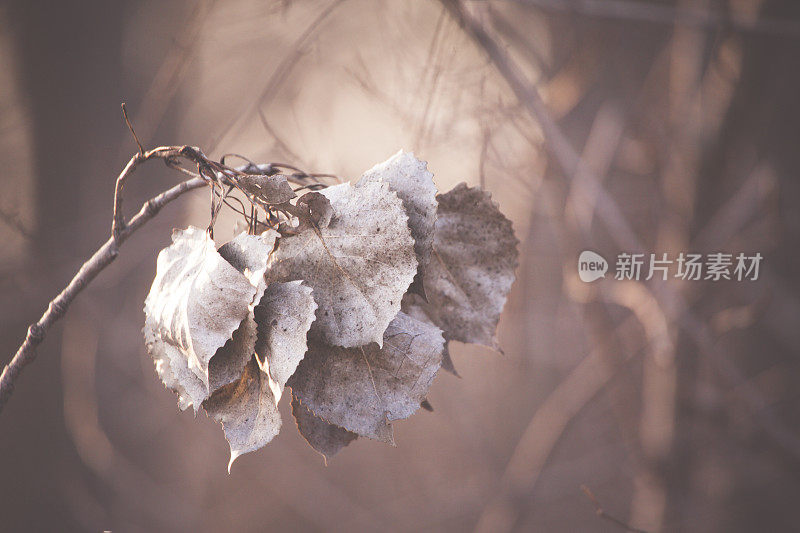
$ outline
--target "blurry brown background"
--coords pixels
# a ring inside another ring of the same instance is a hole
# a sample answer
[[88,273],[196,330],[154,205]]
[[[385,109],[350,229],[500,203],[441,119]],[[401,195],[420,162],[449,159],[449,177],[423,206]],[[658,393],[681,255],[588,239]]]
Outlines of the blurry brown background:
[[[97,278],[50,333],[0,418],[0,531],[191,531],[340,530],[621,531],[622,527],[598,516],[580,485],[589,487],[607,514],[646,531],[788,531],[797,529],[800,494],[800,252],[800,128],[800,4],[791,0],[505,0],[458,3],[429,0],[19,2],[0,3],[0,362],[6,363],[46,304],[109,233],[114,179],[135,148],[118,111],[125,100],[145,144],[195,144],[215,158],[228,151],[353,178],[403,147],[428,161],[441,191],[461,181],[485,186],[512,220],[521,244],[521,265],[499,329],[505,355],[461,344],[450,348],[463,380],[442,372],[429,393],[434,409],[395,424],[396,449],[359,438],[328,464],[299,438],[284,404],[284,430],[266,449],[241,457],[227,475],[228,448],[221,429],[202,414],[181,413],[156,376],[141,337],[142,304],[172,226],[207,224],[207,191],[197,191],[173,203],[125,244],[118,260]],[[581,283],[576,276],[578,252],[590,248],[611,259],[637,241],[645,252],[760,252],[765,259],[757,282]],[[180,180],[180,175],[152,162],[137,172],[126,189],[128,209]],[[562,164],[569,159],[560,138],[584,158],[576,171]],[[231,235],[233,220],[218,222],[218,237]],[[543,129],[543,112],[554,121]]]

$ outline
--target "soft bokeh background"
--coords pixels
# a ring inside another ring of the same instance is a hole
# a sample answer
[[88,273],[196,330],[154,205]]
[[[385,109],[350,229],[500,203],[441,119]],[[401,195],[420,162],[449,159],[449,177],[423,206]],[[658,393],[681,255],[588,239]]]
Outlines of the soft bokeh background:
[[[434,409],[395,424],[396,449],[360,438],[326,465],[296,432],[284,404],[284,431],[266,448],[240,458],[227,475],[228,449],[221,430],[205,416],[178,412],[175,397],[158,380],[141,338],[142,304],[155,270],[155,257],[175,226],[208,223],[208,192],[199,190],[178,200],[126,242],[118,260],[97,278],[50,333],[0,418],[0,531],[329,531],[621,531],[625,526],[597,515],[581,484],[589,488],[608,516],[646,531],[786,531],[796,529],[800,484],[800,252],[800,149],[800,4],[791,0],[512,0],[449,2],[384,0],[39,2],[19,0],[0,3],[0,362],[8,362],[30,324],[110,231],[114,179],[135,148],[120,116],[119,103],[127,102],[137,131],[145,144],[195,144],[214,158],[230,151],[352,179],[403,147],[428,161],[441,191],[461,181],[485,186],[512,220],[521,244],[521,263],[499,330],[505,356],[472,345],[450,347],[462,380],[442,372],[429,393]],[[588,286],[577,280],[576,259],[582,248],[613,257],[638,242],[646,252],[759,252],[765,257],[759,281],[652,284],[606,280]],[[128,210],[183,178],[156,162],[135,173],[126,190]],[[564,148],[554,137],[563,136],[583,159],[577,171],[564,167]],[[487,33],[480,43],[455,21],[459,14]],[[218,237],[232,234],[233,218],[218,223]]]

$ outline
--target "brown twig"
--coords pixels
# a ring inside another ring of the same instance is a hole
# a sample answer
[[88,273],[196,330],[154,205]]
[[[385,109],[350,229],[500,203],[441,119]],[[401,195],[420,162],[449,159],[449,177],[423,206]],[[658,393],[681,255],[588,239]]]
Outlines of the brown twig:
[[[0,413],[4,407],[12,393],[16,382],[23,368],[36,358],[36,348],[44,339],[48,329],[63,316],[76,296],[96,277],[98,273],[115,260],[118,254],[118,247],[134,232],[152,218],[167,204],[187,192],[205,185],[205,181],[200,178],[192,178],[181,183],[145,202],[139,212],[131,219],[129,223],[110,238],[83,264],[67,286],[59,295],[50,302],[47,309],[38,321],[30,326],[25,339],[10,362],[4,369],[0,379]],[[137,159],[138,153],[132,160]]]
[[590,489],[585,485],[581,485],[580,488],[587,497],[592,503],[594,505],[597,516],[610,522],[631,533],[647,533],[647,531],[633,527],[621,520],[606,512],[600,504],[600,503]]
[[[199,148],[188,146],[163,146],[148,150],[144,149],[129,119],[124,102],[122,108],[124,119],[139,149],[131,158],[116,180],[111,236],[82,266],[64,290],[50,302],[48,308],[38,321],[30,326],[24,341],[0,377],[0,413],[12,393],[17,379],[23,368],[36,358],[35,348],[44,340],[47,330],[64,315],[72,301],[97,274],[117,258],[119,251],[119,246],[138,228],[157,214],[162,207],[187,191],[209,184],[221,186],[228,191],[222,195],[218,207],[213,208],[214,190],[212,186],[212,208],[211,229],[220,208],[234,188],[244,193],[254,206],[259,205],[269,213],[269,207],[239,187],[238,178],[249,174],[269,171],[276,166],[290,168],[296,172],[290,178],[293,182],[306,185],[313,176],[293,166],[282,164],[255,165],[250,163],[245,167],[237,169],[228,167],[221,163],[208,159]],[[140,211],[127,224],[122,213],[123,191],[126,181],[142,162],[160,158],[170,167],[193,177],[145,202]],[[197,173],[193,172],[179,165],[182,159],[197,165]]]
[[185,158],[194,162],[201,168],[208,167],[211,163],[198,148],[186,146],[163,146],[147,151],[143,150],[133,156],[118,177],[115,188],[112,227],[112,239],[117,240],[126,227],[122,212],[122,193],[127,179],[142,162],[154,159],[162,159],[170,166],[176,167],[178,158]]
[[577,14],[592,17],[674,25],[683,25],[711,30],[723,28],[739,32],[783,36],[797,38],[800,34],[800,22],[773,18],[764,18],[757,20],[748,20],[731,14],[693,8],[676,7],[655,2],[647,2],[627,0],[515,0],[519,3],[543,9]]
[[126,106],[124,102],[121,105],[122,110],[124,119],[138,147],[140,155],[144,156],[144,149],[137,135],[129,118]]
[[[572,181],[578,172],[585,172],[585,180],[583,184],[595,200],[598,219],[604,225],[620,248],[633,253],[645,253],[645,247],[623,214],[618,204],[602,185],[593,171],[585,166],[579,154],[553,117],[537,89],[529,83],[519,67],[483,25],[459,0],[440,0],[453,16],[491,59],[495,67],[507,82],[517,98],[538,122],[543,132],[547,147],[560,167],[566,179]],[[745,381],[742,371],[716,347],[706,325],[700,321],[683,296],[670,284],[655,279],[645,284],[660,303],[673,307],[680,326],[689,336],[702,354],[708,358],[723,377],[735,385]],[[758,389],[748,388],[744,397],[755,415],[755,419],[769,437],[793,456],[800,458],[800,437],[773,413],[762,412],[763,399]]]
[[24,238],[29,240],[33,238],[33,234],[24,224],[17,213],[0,206],[0,221],[2,221]]
[[256,110],[272,95],[289,76],[290,72],[296,67],[309,39],[330,14],[346,0],[334,0],[325,8],[317,16],[294,42],[290,51],[282,60],[269,77],[264,87],[256,99],[245,106],[240,113],[234,114],[232,119],[208,145],[210,153],[222,142],[242,117],[251,117]]

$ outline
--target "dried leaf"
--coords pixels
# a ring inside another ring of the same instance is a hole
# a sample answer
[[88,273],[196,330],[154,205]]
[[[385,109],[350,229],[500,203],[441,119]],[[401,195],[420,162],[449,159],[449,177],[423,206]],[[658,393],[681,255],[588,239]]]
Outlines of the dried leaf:
[[279,432],[281,425],[281,419],[269,380],[269,376],[262,371],[254,355],[246,366],[240,379],[214,392],[202,405],[211,417],[222,425],[231,450],[229,469],[237,457],[245,453],[259,449],[271,441]]
[[212,358],[209,364],[209,391],[214,391],[240,378],[245,366],[252,356],[256,347],[257,327],[253,315],[249,314],[233,334],[231,339],[222,347],[217,352]]
[[[218,249],[218,253],[233,266],[247,277],[251,284],[258,287],[253,302],[257,302],[261,299],[266,287],[265,275],[269,254],[273,249],[278,233],[270,230],[261,235],[249,235],[243,232]],[[254,303],[250,303],[251,312],[221,349],[212,358],[209,364],[209,390],[213,391],[240,378],[244,367],[256,349],[257,329],[253,311]]]
[[[430,315],[430,304],[418,294],[408,293],[404,297],[402,303],[402,311],[417,320],[433,324],[435,324]],[[441,368],[449,372],[457,377],[461,377],[455,368],[449,352],[449,347],[446,341],[443,351]]]
[[292,413],[295,419],[299,432],[309,444],[313,448],[327,458],[331,457],[358,437],[358,435],[343,428],[327,422],[313,413],[293,394],[292,399]]
[[426,295],[430,304],[426,309],[436,324],[444,330],[446,338],[468,343],[482,344],[499,350],[495,333],[498,320],[514,278],[518,255],[517,244],[510,221],[503,216],[489,194],[477,188],[471,188],[462,183],[449,192],[436,196],[439,203],[435,227],[433,255],[423,277]]
[[401,311],[386,330],[382,349],[375,344],[348,349],[332,346],[316,341],[311,342],[307,354],[288,383],[297,397],[317,416],[357,434],[393,444],[391,421],[408,417],[419,408],[440,365],[444,341],[441,330],[433,325],[415,320]]
[[[307,351],[306,335],[315,317],[316,305],[312,296],[312,289],[298,280],[284,283],[274,282],[268,286],[258,306],[255,307],[255,317],[258,324],[258,340],[255,347],[256,354],[262,361],[267,360],[270,375],[282,391],[288,379],[292,375]],[[277,394],[279,400],[281,394]]]
[[193,372],[189,368],[185,354],[177,347],[163,341],[157,333],[157,328],[147,319],[144,329],[145,343],[148,354],[153,358],[156,371],[166,387],[177,393],[179,408],[185,410],[192,405],[196,413],[202,402],[209,394],[209,389],[203,381]]
[[289,184],[285,175],[275,175],[271,176],[261,175],[246,175],[238,178],[238,184],[243,190],[267,204],[272,205],[281,204],[287,202],[296,196],[295,192]]
[[401,150],[386,161],[375,166],[363,174],[356,187],[362,186],[367,183],[379,182],[388,184],[391,190],[395,191],[402,202],[408,216],[408,224],[415,242],[415,251],[420,268],[424,270],[430,259],[437,205],[436,195],[437,191],[433,181],[433,174],[427,170],[427,163],[416,158],[413,154]]
[[145,337],[148,350],[156,363],[156,369],[166,385],[178,392],[180,405],[183,410],[190,405],[197,406],[210,392],[209,363],[218,350],[231,338],[233,333],[250,313],[250,306],[258,290],[249,280],[218,253],[212,240],[204,230],[192,227],[173,232],[173,244],[160,252],[157,262],[157,273],[145,303]]
[[442,369],[460,378],[461,376],[458,372],[454,365],[452,358],[449,351],[449,345],[450,344],[446,343],[444,348],[442,360]]
[[326,196],[319,192],[309,192],[300,197],[297,202],[298,206],[305,204],[308,208],[310,218],[318,228],[324,228],[329,225],[333,214],[333,210],[330,202]]
[[240,233],[230,241],[219,248],[218,253],[249,280],[251,284],[258,289],[253,299],[253,303],[257,303],[261,298],[266,286],[265,274],[268,267],[269,256],[275,246],[275,242],[279,234],[273,230],[269,230],[259,235],[250,235],[246,233]]
[[322,193],[330,201],[334,215],[327,227],[306,229],[297,235],[282,238],[268,273],[269,281],[305,280],[313,289],[314,299],[318,307],[312,330],[327,343],[345,347],[361,346],[373,342],[383,343],[383,332],[399,310],[402,296],[413,279],[417,265],[407,219],[400,200],[385,184],[372,183],[356,188],[343,184],[325,189]]

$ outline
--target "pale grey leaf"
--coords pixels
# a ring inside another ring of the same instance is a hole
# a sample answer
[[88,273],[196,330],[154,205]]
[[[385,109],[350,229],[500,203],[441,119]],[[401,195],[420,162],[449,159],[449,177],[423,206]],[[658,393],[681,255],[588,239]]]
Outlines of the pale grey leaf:
[[166,387],[174,391],[178,396],[178,405],[181,410],[185,410],[192,405],[196,413],[203,400],[209,395],[209,387],[193,372],[189,368],[185,353],[177,347],[163,341],[157,333],[157,329],[147,318],[143,329],[147,352],[154,360],[156,372]]
[[441,363],[444,340],[440,329],[428,323],[416,320],[400,311],[386,330],[382,349],[375,344],[347,349],[311,340],[309,350],[288,383],[298,398],[317,416],[357,434],[393,444],[391,421],[408,417],[419,408]]
[[297,205],[307,205],[309,212],[309,216],[316,226],[320,228],[324,228],[328,226],[333,216],[333,210],[330,201],[326,196],[319,192],[314,191],[305,194],[298,199]]
[[[402,303],[402,311],[417,320],[433,324],[435,324],[428,311],[430,304],[418,294],[408,293],[404,296]],[[445,342],[443,351],[441,368],[449,372],[457,377],[461,377],[455,367],[449,352],[449,343]]]
[[296,196],[285,175],[275,175],[271,176],[261,175],[247,175],[239,177],[237,183],[247,193],[270,205],[275,205],[287,202]]
[[239,455],[259,449],[270,442],[280,431],[281,419],[268,375],[262,371],[254,355],[245,367],[240,379],[221,388],[213,393],[202,405],[210,417],[222,425],[231,450],[231,456],[228,469]]
[[436,195],[437,191],[433,181],[433,174],[427,170],[427,163],[416,158],[413,154],[401,150],[386,161],[365,172],[358,183],[357,187],[367,183],[380,182],[388,184],[391,190],[395,191],[402,202],[408,216],[408,224],[415,242],[415,250],[420,269],[424,270],[430,259],[437,205]]
[[255,351],[257,331],[256,323],[251,313],[242,322],[233,335],[217,352],[212,358],[209,364],[209,390],[213,392],[223,386],[238,380],[241,376],[245,366]]
[[282,391],[286,383],[307,351],[307,334],[315,317],[316,306],[310,287],[298,280],[290,282],[274,282],[269,284],[259,304],[255,308],[255,317],[258,324],[258,338],[255,348],[256,355],[263,361],[267,361],[271,378],[279,385],[279,390]]
[[256,303],[260,300],[266,286],[265,275],[268,266],[269,256],[273,249],[277,238],[279,234],[273,230],[268,230],[259,235],[250,235],[246,233],[240,233],[230,241],[219,248],[218,253],[248,279],[252,285],[258,288],[252,303]]
[[282,238],[268,272],[268,282],[304,279],[312,288],[318,308],[311,331],[330,344],[346,347],[362,346],[371,342],[383,343],[383,332],[399,310],[402,296],[414,277],[417,265],[406,215],[398,196],[384,184],[372,183],[356,188],[343,184],[324,189],[321,194],[328,198],[334,213],[327,228],[306,228],[299,234]]
[[343,428],[327,422],[313,413],[293,394],[292,399],[292,413],[296,421],[298,430],[311,447],[326,457],[326,461],[359,436]]
[[468,343],[482,344],[497,349],[496,330],[499,317],[514,279],[518,256],[518,241],[514,235],[511,222],[503,216],[489,194],[478,188],[471,188],[462,183],[447,193],[438,195],[437,221],[435,225],[433,253],[429,264],[423,275],[425,291],[429,304],[426,309],[435,323],[444,330],[446,338]]
[[[191,227],[173,232],[173,244],[160,252],[157,261],[157,272],[145,304],[145,325],[144,332],[148,350],[156,363],[157,371],[167,386],[179,393],[181,407],[196,406],[210,393],[208,370],[210,360],[228,340],[251,311],[249,307],[258,289],[243,274],[238,271],[218,253],[212,240],[204,230]],[[197,379],[203,385],[198,388]]]

